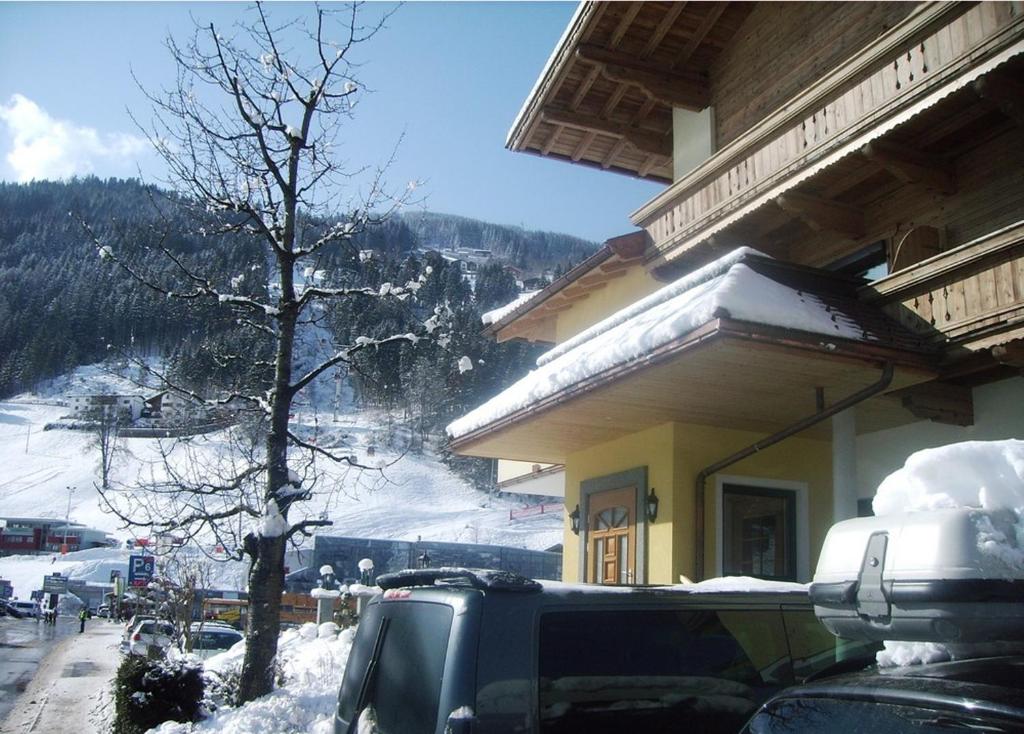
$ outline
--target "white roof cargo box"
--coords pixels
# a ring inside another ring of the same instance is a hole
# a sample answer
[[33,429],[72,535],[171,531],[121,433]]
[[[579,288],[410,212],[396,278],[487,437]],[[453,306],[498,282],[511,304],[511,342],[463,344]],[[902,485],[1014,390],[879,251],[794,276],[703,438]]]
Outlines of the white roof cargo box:
[[834,635],[853,639],[952,642],[1024,641],[1024,548],[1017,547],[1015,512],[961,508],[853,519],[835,524],[827,534],[810,592],[817,617]]

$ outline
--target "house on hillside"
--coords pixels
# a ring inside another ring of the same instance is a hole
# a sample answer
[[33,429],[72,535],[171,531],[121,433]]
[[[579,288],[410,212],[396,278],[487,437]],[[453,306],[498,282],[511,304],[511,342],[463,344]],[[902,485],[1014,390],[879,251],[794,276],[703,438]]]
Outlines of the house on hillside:
[[665,189],[627,218],[635,227],[486,327],[497,340],[522,339],[553,345],[532,374],[448,427],[458,454],[565,465],[566,522],[562,577],[601,583],[669,582],[730,574],[807,582],[831,523],[867,512],[877,483],[915,450],[962,440],[1024,438],[1024,7],[1017,3],[594,3],[581,4],[509,132],[509,149],[664,183]]
[[75,395],[69,397],[69,404],[75,418],[85,418],[94,417],[99,414],[109,417],[117,415],[127,422],[133,422],[141,416],[144,406],[144,401],[142,397],[137,395]]
[[158,393],[145,400],[148,415],[153,418],[157,418],[166,423],[188,423],[203,422],[209,418],[209,410],[203,403],[187,395],[167,390]]

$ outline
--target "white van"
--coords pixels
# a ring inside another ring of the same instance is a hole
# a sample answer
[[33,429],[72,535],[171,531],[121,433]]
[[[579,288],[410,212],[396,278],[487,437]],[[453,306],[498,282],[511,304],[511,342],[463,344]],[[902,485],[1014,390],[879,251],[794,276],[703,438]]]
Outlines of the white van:
[[39,605],[37,602],[29,600],[8,600],[8,604],[19,612],[37,619],[41,617]]

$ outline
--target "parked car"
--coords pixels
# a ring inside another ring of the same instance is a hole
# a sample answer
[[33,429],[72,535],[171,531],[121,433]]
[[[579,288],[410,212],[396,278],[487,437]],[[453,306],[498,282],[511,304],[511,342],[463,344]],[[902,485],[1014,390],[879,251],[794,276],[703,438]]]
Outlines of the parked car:
[[10,616],[19,619],[23,618],[28,615],[23,613],[11,603],[6,600],[0,599],[0,616]]
[[370,601],[362,615],[340,690],[335,722],[335,734],[351,734],[372,718],[380,734],[410,734],[538,732],[543,734],[671,731],[686,720],[691,731],[736,733],[764,700],[782,688],[799,681],[851,653],[851,646],[833,637],[815,620],[805,587],[791,585],[787,591],[751,590],[745,581],[742,590],[705,592],[698,587],[622,587],[541,583],[508,573],[430,568],[378,577],[383,594]]
[[[190,629],[192,644],[191,654],[202,659],[206,659],[229,649],[244,639],[244,635],[229,625],[212,622],[192,623]],[[176,642],[176,650],[185,652],[185,638],[183,634]]]
[[807,734],[820,731],[925,734],[944,734],[949,731],[1024,732],[1024,572],[1008,554],[993,553],[990,545],[979,543],[979,530],[1005,519],[1005,513],[974,508],[947,508],[844,521],[832,527],[826,538],[810,592],[818,617],[831,631],[854,639],[890,641],[885,662],[906,663],[920,658],[921,643],[954,644],[956,660],[883,667],[854,660],[839,664],[832,673],[784,691],[763,705],[743,730],[743,734]]
[[130,655],[151,657],[161,655],[171,645],[175,632],[174,627],[171,623],[152,619],[147,619],[137,623],[130,633],[128,638],[126,652]]
[[764,705],[743,730],[743,734],[810,734],[824,731],[845,732],[947,734],[951,731],[1001,732],[1024,732],[1024,656],[971,659],[880,669],[872,667],[866,671],[829,678],[787,690]]
[[8,600],[7,603],[10,607],[18,611],[22,617],[30,617],[36,619],[41,618],[41,611],[38,602],[29,600]]

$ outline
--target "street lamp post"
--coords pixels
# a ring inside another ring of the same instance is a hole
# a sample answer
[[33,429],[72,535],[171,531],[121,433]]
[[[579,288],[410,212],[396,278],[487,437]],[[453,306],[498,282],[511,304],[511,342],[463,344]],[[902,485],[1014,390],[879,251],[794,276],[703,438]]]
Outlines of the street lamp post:
[[311,595],[317,599],[317,625],[332,621],[334,603],[341,595],[332,566],[324,564],[319,570],[320,580],[317,588],[312,589]]
[[67,486],[66,488],[68,492],[68,499],[65,522],[63,540],[61,548],[61,554],[63,555],[68,552],[68,547],[67,543],[68,535],[68,530],[72,496],[76,488],[72,486]]

